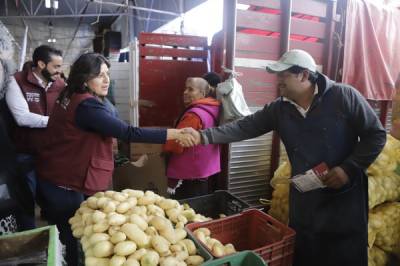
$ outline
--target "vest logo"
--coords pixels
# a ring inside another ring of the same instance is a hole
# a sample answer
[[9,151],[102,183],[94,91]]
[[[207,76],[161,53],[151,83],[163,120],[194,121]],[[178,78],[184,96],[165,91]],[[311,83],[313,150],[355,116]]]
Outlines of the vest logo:
[[31,102],[38,103],[40,102],[40,93],[32,92],[26,92],[26,96],[27,102]]

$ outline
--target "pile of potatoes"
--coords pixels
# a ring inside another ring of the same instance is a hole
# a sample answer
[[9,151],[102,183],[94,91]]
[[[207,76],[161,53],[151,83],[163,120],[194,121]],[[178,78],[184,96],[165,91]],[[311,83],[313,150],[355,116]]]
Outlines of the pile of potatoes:
[[374,246],[374,247],[368,249],[368,266],[386,266],[389,261],[389,255],[379,248]]
[[289,185],[290,181],[289,179],[291,175],[291,167],[289,162],[285,160],[278,168],[275,172],[273,177],[270,183],[274,190],[272,195],[272,199],[270,208],[268,212],[271,216],[283,223],[288,224],[289,206]]
[[374,245],[387,252],[396,255],[400,260],[400,202],[395,202],[391,203],[386,203],[379,206],[370,211],[369,218],[368,232],[369,244],[370,248],[373,244]]
[[223,256],[232,254],[236,252],[236,250],[233,244],[229,243],[225,245],[223,245],[220,241],[216,239],[211,237],[211,233],[209,229],[204,227],[195,230],[193,233],[199,241],[201,241],[211,252],[213,256],[217,257],[221,257]]
[[162,197],[151,191],[144,192],[139,190],[126,189],[121,192],[110,191],[99,192],[84,201],[69,222],[74,236],[80,240],[85,256],[85,266],[100,266],[104,265],[117,266],[154,266],[158,265],[165,266],[201,265],[205,259],[196,254],[197,250],[193,241],[186,238],[187,234],[183,227],[186,223],[194,221],[205,221],[210,219],[194,212],[188,205],[180,205],[178,201]]

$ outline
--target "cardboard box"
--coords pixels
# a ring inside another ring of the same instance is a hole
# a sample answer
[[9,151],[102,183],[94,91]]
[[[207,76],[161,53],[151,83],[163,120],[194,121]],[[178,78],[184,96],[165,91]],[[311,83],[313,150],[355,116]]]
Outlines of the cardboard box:
[[136,166],[131,163],[126,164],[122,166],[115,168],[113,178],[113,190],[120,191],[126,188],[136,189],[141,190],[151,190],[158,194],[163,196],[167,196],[167,188],[166,165],[165,158],[157,154],[151,154],[146,156],[149,158],[144,162],[143,166]]
[[161,153],[162,151],[162,144],[141,143],[121,143],[119,148],[120,148],[121,153],[127,156],[130,160],[135,161],[141,156],[145,154],[150,155],[156,155]]
[[133,160],[137,160],[140,156],[145,154],[150,155],[159,155],[162,151],[162,144],[139,143],[131,143],[130,146],[130,158]]
[[31,230],[5,235],[0,237],[0,266],[6,265],[9,266],[30,263],[33,265],[61,266],[63,261],[62,252],[62,246],[59,240],[59,234],[55,225],[51,225]]

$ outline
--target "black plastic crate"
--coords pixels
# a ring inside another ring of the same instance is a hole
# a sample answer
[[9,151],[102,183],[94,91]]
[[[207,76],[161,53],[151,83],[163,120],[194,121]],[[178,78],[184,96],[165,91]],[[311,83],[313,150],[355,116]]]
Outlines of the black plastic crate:
[[240,213],[244,210],[250,208],[250,205],[235,196],[224,190],[219,190],[211,194],[206,195],[202,196],[179,200],[181,204],[187,203],[192,208],[196,211],[195,212],[214,219],[216,218],[220,218],[220,213],[228,216]]

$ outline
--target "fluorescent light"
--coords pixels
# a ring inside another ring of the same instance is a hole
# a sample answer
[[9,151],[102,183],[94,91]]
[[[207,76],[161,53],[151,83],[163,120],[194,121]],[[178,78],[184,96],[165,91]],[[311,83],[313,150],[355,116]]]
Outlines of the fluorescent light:
[[250,6],[251,5],[241,4],[237,4],[236,7],[237,9],[242,10],[247,10]]
[[45,0],[45,7],[47,8],[51,8],[51,0]]
[[55,0],[53,3],[53,5],[54,9],[58,9],[59,1]]

